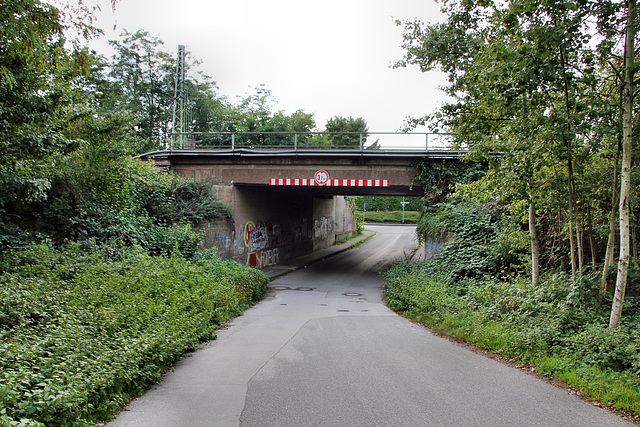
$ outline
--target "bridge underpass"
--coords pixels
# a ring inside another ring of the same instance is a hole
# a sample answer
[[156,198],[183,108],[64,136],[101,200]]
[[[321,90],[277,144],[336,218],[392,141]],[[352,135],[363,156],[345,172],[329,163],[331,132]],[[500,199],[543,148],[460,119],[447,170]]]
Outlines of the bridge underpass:
[[161,151],[147,154],[142,157],[183,176],[209,183],[216,197],[230,209],[233,218],[202,224],[205,247],[216,247],[220,256],[260,268],[272,266],[332,245],[337,241],[352,236],[358,229],[353,213],[354,207],[345,196],[365,195],[423,197],[424,189],[413,181],[416,173],[413,163],[420,160],[436,163],[459,161],[459,153],[440,150],[433,152],[422,150],[315,150],[196,149],[183,150]]

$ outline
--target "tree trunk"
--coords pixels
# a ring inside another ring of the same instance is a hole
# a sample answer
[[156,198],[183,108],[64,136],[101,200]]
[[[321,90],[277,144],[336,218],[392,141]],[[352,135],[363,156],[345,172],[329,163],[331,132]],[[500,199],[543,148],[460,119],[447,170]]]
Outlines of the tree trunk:
[[593,268],[595,272],[596,263],[597,265],[595,243],[593,231],[593,224],[591,207],[591,203],[587,201],[586,205],[587,225],[587,232],[590,250],[590,255],[592,268]]
[[[575,199],[575,184],[573,166],[573,157],[571,139],[564,132],[562,138],[567,150],[567,167],[569,199],[569,231],[571,264],[572,268],[572,276],[575,276],[577,272],[576,257],[576,245],[574,239],[576,230]],[[566,77],[568,70],[565,52],[562,46],[559,51],[562,68],[565,72],[565,76],[563,84],[564,94],[564,101],[567,115],[566,119],[569,124],[572,120],[572,113],[570,105],[569,84]]]
[[631,250],[630,261],[633,261],[637,256],[637,223],[633,214],[630,214],[630,219],[631,241]]
[[617,221],[617,211],[619,208],[618,192],[617,187],[619,163],[622,146],[619,141],[617,150],[613,175],[612,192],[612,206],[609,221],[609,233],[605,257],[598,298],[598,305],[602,304],[605,291],[608,291],[608,284],[607,280],[610,268],[613,264],[614,260],[615,244],[616,233],[617,229],[616,225]]
[[578,270],[579,274],[582,274],[584,270],[584,244],[583,237],[584,233],[582,223],[578,222],[576,225],[576,240],[577,244],[578,264]]
[[[570,248],[570,252],[572,272],[572,276],[575,276],[577,274],[578,268],[576,261],[576,255],[575,230],[575,197],[573,182],[573,166],[570,158],[568,161],[568,176],[569,184],[568,182],[569,198],[569,228]],[[570,148],[567,149],[570,151]]]
[[617,327],[621,318],[625,295],[629,263],[631,255],[630,214],[630,196],[632,156],[633,128],[634,73],[635,69],[634,47],[636,12],[636,0],[628,0],[628,10],[626,30],[625,55],[625,67],[623,99],[623,139],[620,198],[620,253],[616,285],[609,326],[612,329]]
[[536,219],[535,206],[534,202],[530,201],[529,204],[529,225],[531,245],[532,263],[532,281],[533,285],[536,285],[539,279],[540,270],[539,249],[539,244],[537,236],[536,223]]

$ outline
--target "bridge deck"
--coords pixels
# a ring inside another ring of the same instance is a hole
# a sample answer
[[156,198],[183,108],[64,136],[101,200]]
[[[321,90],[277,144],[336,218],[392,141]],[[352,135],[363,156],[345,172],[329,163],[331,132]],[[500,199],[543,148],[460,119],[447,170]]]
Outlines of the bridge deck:
[[192,156],[249,157],[320,157],[329,158],[333,157],[352,158],[356,157],[381,158],[420,158],[443,159],[458,159],[465,155],[465,151],[436,149],[432,150],[404,149],[319,149],[264,148],[212,148],[160,150],[143,154],[137,157],[145,159],[156,159],[171,156]]

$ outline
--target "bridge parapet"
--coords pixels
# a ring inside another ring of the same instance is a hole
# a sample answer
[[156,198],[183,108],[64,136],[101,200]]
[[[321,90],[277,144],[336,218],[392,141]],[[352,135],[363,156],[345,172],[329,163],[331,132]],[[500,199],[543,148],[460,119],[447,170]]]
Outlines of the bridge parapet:
[[174,156],[182,156],[187,157],[192,156],[209,157],[258,158],[278,157],[283,158],[291,157],[302,158],[405,158],[460,159],[467,151],[440,149],[421,150],[406,148],[384,149],[355,149],[351,148],[341,149],[335,148],[329,149],[325,148],[321,149],[285,147],[270,147],[260,146],[252,148],[214,146],[212,147],[182,148],[172,148],[146,153],[137,157],[158,160],[164,157]]
[[[361,151],[367,150],[430,151],[450,151],[454,143],[454,135],[449,133],[398,132],[288,132],[266,131],[268,132],[177,132],[172,134],[172,142],[167,144],[167,149],[229,149],[244,148],[251,149],[336,150],[355,149]],[[375,138],[374,142],[368,141]]]

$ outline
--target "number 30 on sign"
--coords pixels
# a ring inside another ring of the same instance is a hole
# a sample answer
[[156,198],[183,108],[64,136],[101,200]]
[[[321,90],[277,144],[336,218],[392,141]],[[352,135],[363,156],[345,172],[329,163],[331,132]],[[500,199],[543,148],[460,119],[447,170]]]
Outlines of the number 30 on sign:
[[326,185],[329,181],[329,176],[327,172],[323,170],[320,170],[315,173],[314,178],[316,185]]

